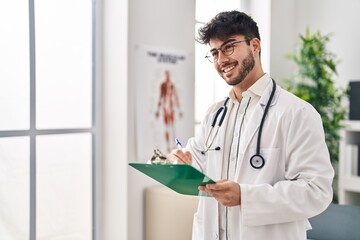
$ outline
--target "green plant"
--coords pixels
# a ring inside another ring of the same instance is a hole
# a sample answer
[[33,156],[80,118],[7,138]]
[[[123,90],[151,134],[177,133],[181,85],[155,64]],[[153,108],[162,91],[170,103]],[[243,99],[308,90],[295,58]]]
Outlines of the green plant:
[[331,162],[337,162],[339,157],[339,146],[340,134],[339,132],[342,127],[341,122],[344,118],[347,110],[342,105],[342,99],[346,94],[348,90],[340,90],[335,87],[333,77],[337,75],[336,66],[337,62],[335,55],[327,50],[326,45],[330,39],[330,35],[323,35],[318,31],[311,35],[307,27],[305,36],[300,35],[301,44],[297,53],[288,55],[289,58],[295,61],[297,68],[294,81],[289,81],[288,86],[288,90],[313,105],[320,114],[322,119],[325,133],[326,141],[330,154]]

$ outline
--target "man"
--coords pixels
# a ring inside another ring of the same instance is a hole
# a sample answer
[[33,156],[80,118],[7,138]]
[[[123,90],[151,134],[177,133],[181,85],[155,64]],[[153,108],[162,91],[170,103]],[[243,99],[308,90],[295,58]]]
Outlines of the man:
[[190,139],[183,151],[174,149],[168,156],[170,160],[190,164],[197,168],[216,181],[216,184],[208,184],[204,187],[200,186],[199,190],[207,193],[212,197],[201,197],[197,212],[194,217],[193,232],[193,240],[208,240],[212,239],[233,240],[306,240],[306,230],[311,228],[307,219],[318,214],[327,208],[332,199],[332,181],[334,174],[330,161],[320,116],[312,106],[281,88],[263,71],[260,60],[261,44],[257,24],[246,14],[236,11],[221,13],[199,30],[199,41],[210,46],[210,50],[207,56],[219,74],[232,88],[227,99],[217,103],[210,107],[204,119],[198,136]]

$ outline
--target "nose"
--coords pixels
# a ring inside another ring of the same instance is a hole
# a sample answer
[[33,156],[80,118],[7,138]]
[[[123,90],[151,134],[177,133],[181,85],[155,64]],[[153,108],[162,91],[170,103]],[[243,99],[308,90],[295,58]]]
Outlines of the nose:
[[219,64],[220,64],[228,60],[227,56],[221,51],[218,52],[218,57],[216,63]]

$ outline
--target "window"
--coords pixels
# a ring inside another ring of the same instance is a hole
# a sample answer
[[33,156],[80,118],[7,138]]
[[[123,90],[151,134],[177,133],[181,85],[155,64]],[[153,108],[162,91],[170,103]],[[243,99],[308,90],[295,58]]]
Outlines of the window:
[[0,28],[2,32],[2,43],[0,47],[0,96],[0,173],[0,239],[14,240],[23,239],[35,240],[59,238],[86,240],[93,239],[94,219],[94,173],[95,157],[99,140],[98,128],[95,123],[97,99],[94,59],[95,55],[93,50],[95,46],[94,30],[93,1],[83,0],[20,0],[18,1],[4,1],[0,10]]
[[[211,63],[205,59],[205,56],[210,47],[197,43],[195,45],[195,131],[196,131],[208,107],[215,102],[228,96],[230,88],[218,74]],[[240,0],[196,0],[196,14],[195,37],[197,37],[198,29],[211,19],[218,13],[222,11],[239,10],[240,8]]]

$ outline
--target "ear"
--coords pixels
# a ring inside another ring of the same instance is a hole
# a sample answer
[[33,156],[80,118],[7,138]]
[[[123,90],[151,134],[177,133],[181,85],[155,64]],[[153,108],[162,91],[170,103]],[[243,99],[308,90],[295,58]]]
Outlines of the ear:
[[254,38],[252,39],[251,40],[251,45],[254,52],[255,53],[260,53],[261,49],[261,42],[258,38]]

